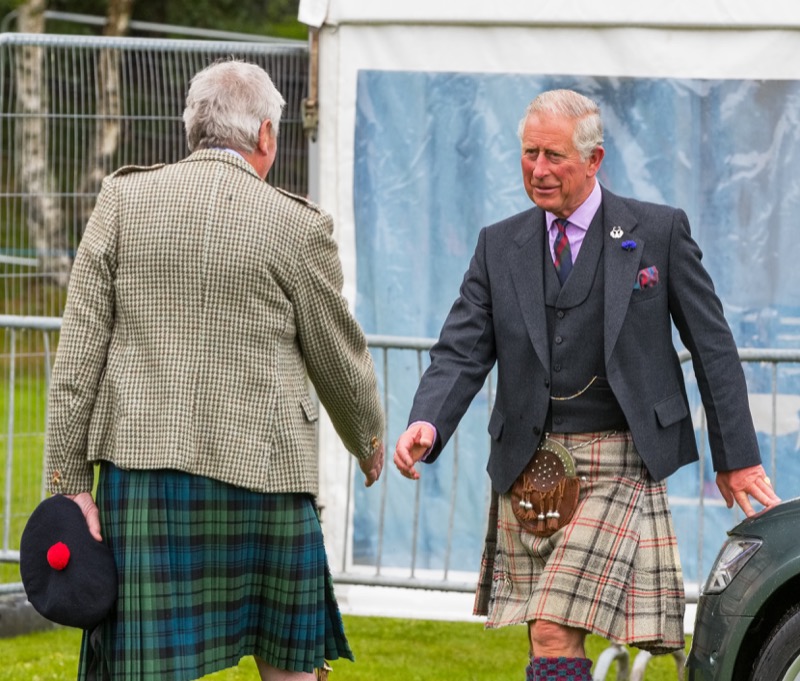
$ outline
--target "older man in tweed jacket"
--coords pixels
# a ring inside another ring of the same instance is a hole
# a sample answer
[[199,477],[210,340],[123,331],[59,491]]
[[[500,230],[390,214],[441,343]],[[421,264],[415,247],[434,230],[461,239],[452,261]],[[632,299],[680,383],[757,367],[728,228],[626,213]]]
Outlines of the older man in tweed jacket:
[[[96,538],[102,533],[114,549],[120,575],[120,607],[101,633],[100,665],[112,679],[190,679],[236,663],[242,654],[255,655],[263,679],[304,679],[326,664],[324,658],[351,657],[333,595],[314,504],[318,489],[316,433],[317,407],[308,390],[309,378],[346,448],[356,456],[369,486],[379,477],[383,463],[383,418],[372,361],[363,335],[341,294],[342,274],[330,216],[311,203],[263,182],[275,158],[282,97],[259,66],[232,61],[213,65],[193,78],[184,115],[191,156],[177,164],[122,168],[106,179],[75,259],[51,389],[47,438],[47,471],[51,492],[70,495],[79,503]],[[91,496],[95,463],[101,462],[97,506]],[[142,596],[157,589],[156,582],[168,584],[159,603]],[[172,545],[184,547],[165,557]]]

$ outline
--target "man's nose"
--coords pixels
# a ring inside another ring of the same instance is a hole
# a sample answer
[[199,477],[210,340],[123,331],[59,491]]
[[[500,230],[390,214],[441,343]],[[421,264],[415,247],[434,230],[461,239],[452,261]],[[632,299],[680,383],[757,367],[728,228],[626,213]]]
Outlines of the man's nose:
[[537,159],[533,161],[532,166],[532,176],[539,178],[544,177],[550,173],[549,164],[547,160],[544,156],[540,155]]

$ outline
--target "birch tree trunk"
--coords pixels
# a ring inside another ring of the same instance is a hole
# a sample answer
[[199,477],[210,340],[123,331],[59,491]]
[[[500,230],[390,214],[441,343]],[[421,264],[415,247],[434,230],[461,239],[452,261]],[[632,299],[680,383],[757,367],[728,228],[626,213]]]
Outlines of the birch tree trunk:
[[[82,183],[82,193],[94,196],[98,193],[103,178],[114,169],[115,156],[119,143],[121,127],[122,104],[120,94],[120,54],[118,50],[104,49],[99,51],[97,80],[100,90],[97,94],[97,126],[94,132],[93,152],[90,161],[87,165]],[[109,0],[106,25],[103,32],[105,36],[114,37],[127,35],[134,0]],[[83,219],[84,225],[94,204],[93,199],[90,205],[84,204]]]
[[[36,252],[41,272],[49,276],[60,286],[66,286],[71,266],[57,182],[48,168],[47,157],[48,139],[46,121],[48,106],[44,77],[43,50],[36,46],[22,46],[15,65],[17,88],[17,107],[19,118],[16,128],[17,160],[17,179],[27,199],[27,225],[30,241]],[[19,7],[18,24],[21,33],[42,33],[44,28],[46,0],[28,0]]]

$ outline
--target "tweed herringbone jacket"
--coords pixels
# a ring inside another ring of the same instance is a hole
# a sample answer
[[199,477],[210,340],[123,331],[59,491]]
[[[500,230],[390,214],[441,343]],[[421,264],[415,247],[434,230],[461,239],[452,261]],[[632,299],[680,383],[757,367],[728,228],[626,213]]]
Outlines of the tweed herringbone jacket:
[[309,377],[346,448],[360,458],[369,457],[383,433],[383,419],[373,365],[366,342],[341,293],[343,279],[330,216],[308,202],[279,191],[262,181],[249,164],[228,152],[204,150],[172,165],[123,168],[106,178],[75,259],[50,390],[46,450],[47,472],[51,493],[76,493],[92,490],[93,462],[105,460],[127,469],[171,468],[212,478],[257,491],[318,493],[316,403],[309,394]]

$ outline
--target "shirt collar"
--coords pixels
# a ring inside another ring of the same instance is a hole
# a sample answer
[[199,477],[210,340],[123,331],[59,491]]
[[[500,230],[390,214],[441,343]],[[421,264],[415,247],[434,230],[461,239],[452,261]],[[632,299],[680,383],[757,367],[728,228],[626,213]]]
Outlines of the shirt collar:
[[214,147],[210,149],[219,151],[223,151],[238,157],[242,160],[246,162],[246,160],[240,152],[231,148]]
[[[568,219],[570,224],[584,231],[587,231],[591,223],[601,204],[602,196],[601,188],[599,182],[595,181],[594,186],[590,194],[586,199],[573,213]],[[553,214],[547,211],[545,214],[548,231],[551,227],[553,222],[558,218]]]

